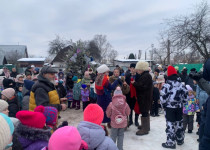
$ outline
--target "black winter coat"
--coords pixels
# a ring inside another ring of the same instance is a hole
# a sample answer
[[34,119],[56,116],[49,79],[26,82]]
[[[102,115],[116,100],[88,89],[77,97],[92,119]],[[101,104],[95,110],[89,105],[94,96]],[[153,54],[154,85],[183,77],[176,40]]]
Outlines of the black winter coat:
[[149,112],[149,111],[151,108],[151,106],[153,98],[153,83],[152,78],[148,71],[144,71],[136,80],[133,84],[136,89],[138,104],[139,104],[140,112],[146,113],[144,112]]
[[9,105],[8,109],[9,111],[9,117],[15,117],[16,119],[16,114],[19,110],[18,101],[16,97],[16,96],[12,97],[11,99],[7,101]]

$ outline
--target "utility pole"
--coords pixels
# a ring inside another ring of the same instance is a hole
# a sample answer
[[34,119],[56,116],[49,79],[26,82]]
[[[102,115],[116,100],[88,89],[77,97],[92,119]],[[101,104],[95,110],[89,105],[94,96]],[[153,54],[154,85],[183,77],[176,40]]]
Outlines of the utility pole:
[[151,52],[151,60],[153,60],[154,48],[154,44],[151,44],[152,49]]
[[146,52],[145,50],[145,61],[147,59]]
[[169,66],[170,64],[170,40],[168,40],[167,43],[167,57],[168,55],[167,60]]

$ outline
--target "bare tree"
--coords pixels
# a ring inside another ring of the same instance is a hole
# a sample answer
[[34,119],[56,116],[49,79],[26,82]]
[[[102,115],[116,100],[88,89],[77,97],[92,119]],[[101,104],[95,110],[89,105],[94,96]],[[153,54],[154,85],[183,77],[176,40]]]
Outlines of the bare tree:
[[209,7],[207,3],[203,1],[201,4],[196,7],[196,11],[192,13],[189,15],[177,17],[167,21],[168,29],[167,31],[171,38],[172,43],[173,41],[174,46],[178,47],[180,49],[190,49],[197,50],[201,55],[204,59],[206,59],[210,58],[210,11]]
[[95,60],[100,61],[101,59],[101,54],[99,48],[95,42],[96,41],[91,40],[88,45],[87,51],[88,51],[90,56],[92,56]]
[[98,47],[100,51],[101,57],[102,57],[101,62],[104,63],[106,62],[108,58],[107,57],[109,53],[112,49],[112,45],[107,41],[107,39],[106,35],[95,35],[93,39],[93,40],[96,44]]
[[53,40],[49,42],[49,48],[48,53],[52,55],[52,54],[56,54],[62,49],[66,47],[68,45],[66,43],[68,42],[66,41],[59,37],[61,36],[57,35],[56,34],[56,38]]
[[113,49],[109,52],[108,56],[109,60],[110,63],[114,64],[114,61],[117,56],[118,56],[118,52],[115,50]]

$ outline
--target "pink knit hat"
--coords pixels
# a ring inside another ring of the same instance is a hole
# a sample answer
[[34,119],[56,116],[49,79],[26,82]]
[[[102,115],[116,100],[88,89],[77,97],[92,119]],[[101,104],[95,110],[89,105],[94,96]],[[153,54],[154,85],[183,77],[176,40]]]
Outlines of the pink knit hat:
[[186,85],[187,90],[189,91],[193,91],[193,90],[190,85]]
[[15,94],[15,90],[12,88],[6,88],[8,89],[4,89],[1,94],[8,98],[9,99],[11,99]]
[[100,125],[101,125],[102,122],[104,117],[104,113],[101,107],[97,104],[89,104],[84,111],[84,121],[86,121]]
[[41,105],[39,106],[37,106],[34,111],[35,112],[39,112],[43,113],[46,118],[46,124],[50,126],[55,126],[57,122],[57,118],[58,112],[56,108],[54,107],[47,106],[45,107]]
[[39,112],[35,112],[23,110],[24,111],[21,111],[17,112],[16,116],[17,120],[18,118],[22,124],[30,127],[38,128],[42,129],[45,126],[46,120],[45,116],[41,113]]
[[75,150],[88,149],[88,145],[82,140],[80,135],[78,131],[75,127],[70,126],[66,126],[61,128],[60,128],[55,131],[52,135],[49,141],[48,146],[48,150]]

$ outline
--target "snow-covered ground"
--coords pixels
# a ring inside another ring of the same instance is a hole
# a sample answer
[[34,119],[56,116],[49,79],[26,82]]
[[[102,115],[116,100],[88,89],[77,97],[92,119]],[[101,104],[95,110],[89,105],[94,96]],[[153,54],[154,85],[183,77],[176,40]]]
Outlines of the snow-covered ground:
[[[152,117],[150,118],[151,122],[151,130],[149,134],[144,136],[136,136],[135,134],[137,130],[137,129],[133,124],[126,132],[125,130],[124,145],[124,150],[167,150],[164,148],[162,148],[161,144],[166,141],[165,127],[166,127],[165,123],[165,119],[163,115],[159,116],[161,117]],[[61,115],[61,119],[59,119],[59,124],[63,121],[68,121],[69,125],[73,126],[77,126],[79,122],[83,120],[83,113],[82,109],[78,110],[70,109],[65,110],[67,111],[61,112],[60,117]],[[177,145],[176,149],[179,150],[198,150],[198,143],[197,141],[198,135],[196,135],[197,129],[197,124],[195,121],[194,125],[194,129],[192,134],[186,133],[185,136],[185,143],[181,146]]]

